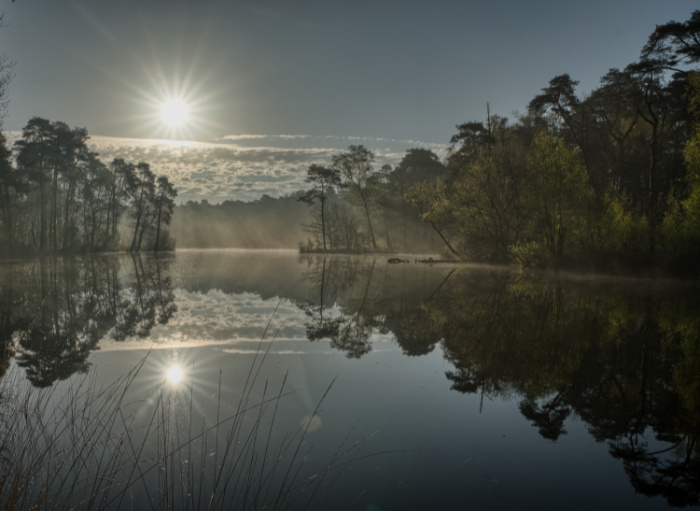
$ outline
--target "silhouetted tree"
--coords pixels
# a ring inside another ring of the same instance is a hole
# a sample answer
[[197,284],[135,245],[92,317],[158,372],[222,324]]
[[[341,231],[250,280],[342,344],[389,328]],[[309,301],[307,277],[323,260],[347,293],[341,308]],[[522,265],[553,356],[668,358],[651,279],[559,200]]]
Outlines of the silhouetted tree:
[[172,241],[164,242],[167,236],[161,236],[162,227],[169,222],[176,192],[167,180],[159,182],[160,192],[156,193],[155,177],[146,163],[141,163],[138,167],[117,158],[107,167],[96,154],[87,149],[88,134],[85,128],[69,128],[66,124],[35,117],[28,122],[20,139],[15,142],[15,167],[0,153],[0,232],[9,242],[0,247],[1,253],[37,250],[41,252],[88,252],[119,248],[119,228],[124,212],[130,210],[134,231],[131,238],[131,250],[139,250],[147,244],[150,251],[154,246],[173,245]]
[[163,233],[162,228],[165,225],[169,225],[174,209],[174,200],[177,195],[177,192],[165,176],[160,176],[157,180],[157,188],[154,201],[154,206],[156,218],[156,228],[153,251],[156,252],[164,247],[165,243],[162,243],[161,238]]
[[[337,189],[341,186],[341,178],[339,170],[335,168],[327,168],[313,163],[307,170],[307,175],[305,182],[313,186],[297,199],[303,202],[314,208],[312,216],[317,218],[320,222],[320,237],[322,241],[321,245],[324,251],[334,247],[328,247],[327,242],[328,235],[327,226],[326,203],[330,195],[335,193]],[[309,228],[313,232],[319,231],[313,223]]]
[[689,19],[683,22],[671,21],[661,25],[657,25],[654,31],[649,37],[642,51],[642,62],[647,66],[670,70],[683,73],[688,72],[681,67],[700,62],[700,11],[696,10],[691,15]]
[[373,228],[370,210],[377,191],[377,183],[373,169],[374,154],[362,145],[357,146],[351,145],[346,152],[332,156],[332,168],[338,170],[344,177],[351,199],[357,201],[361,206],[365,215],[369,235],[372,246],[376,251],[377,245]]
[[39,192],[38,200],[40,213],[39,224],[39,250],[44,253],[47,249],[48,228],[46,186],[51,181],[50,170],[50,160],[52,156],[51,139],[53,135],[53,127],[49,120],[33,117],[23,129],[22,139],[15,142],[17,164],[21,172],[27,175],[28,180],[37,184]]
[[135,181],[136,185],[132,192],[131,201],[134,223],[133,238],[129,250],[131,252],[140,250],[145,231],[150,227],[149,222],[153,212],[152,207],[155,190],[155,176],[147,163],[141,162],[136,165],[135,174]]

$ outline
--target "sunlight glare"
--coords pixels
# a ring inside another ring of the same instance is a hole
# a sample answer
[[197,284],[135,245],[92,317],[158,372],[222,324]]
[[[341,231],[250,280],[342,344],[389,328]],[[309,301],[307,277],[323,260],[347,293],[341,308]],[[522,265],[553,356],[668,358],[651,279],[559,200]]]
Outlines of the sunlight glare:
[[167,372],[167,380],[171,383],[177,383],[183,378],[183,373],[179,366],[172,366]]
[[163,106],[161,112],[162,119],[168,126],[173,127],[181,126],[187,119],[189,110],[186,104],[180,100],[169,100]]

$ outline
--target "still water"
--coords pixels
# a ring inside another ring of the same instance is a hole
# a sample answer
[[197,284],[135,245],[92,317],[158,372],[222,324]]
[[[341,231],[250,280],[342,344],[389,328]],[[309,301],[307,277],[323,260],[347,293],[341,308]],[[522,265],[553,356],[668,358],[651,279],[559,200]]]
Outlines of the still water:
[[[69,503],[79,508],[150,509],[249,508],[387,510],[434,509],[662,509],[700,504],[700,313],[697,287],[691,283],[569,276],[518,275],[502,268],[409,262],[390,265],[385,257],[303,256],[293,252],[181,251],[167,256],[113,256],[6,263],[0,264],[0,339],[4,347],[0,435],[20,439],[0,452],[1,484],[23,466],[37,471],[17,507],[33,502]],[[45,463],[56,476],[48,477],[35,467]]]

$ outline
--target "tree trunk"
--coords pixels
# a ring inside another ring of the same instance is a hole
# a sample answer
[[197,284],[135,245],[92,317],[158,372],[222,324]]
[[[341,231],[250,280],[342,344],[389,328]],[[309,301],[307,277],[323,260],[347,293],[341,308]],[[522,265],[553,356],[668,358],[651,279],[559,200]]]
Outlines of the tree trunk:
[[156,232],[154,246],[153,252],[157,252],[159,249],[160,232],[161,224],[162,201],[162,200],[161,198],[158,203],[158,212],[156,226]]
[[137,238],[141,221],[144,189],[142,184],[140,196],[138,203],[138,207],[137,212],[135,229],[134,230],[134,234],[131,245],[129,251],[132,252],[136,249]]
[[51,239],[52,250],[56,252],[58,248],[57,243],[57,228],[58,230],[57,213],[58,210],[57,205],[58,173],[58,169],[54,167],[52,182],[51,203],[50,235]]
[[45,192],[45,186],[44,181],[42,178],[39,183],[40,216],[40,223],[39,246],[40,250],[42,253],[46,251],[47,239],[47,220],[46,215]]
[[374,251],[377,247],[370,216],[369,207],[365,196],[363,194],[361,195],[366,216],[367,220],[368,227]]

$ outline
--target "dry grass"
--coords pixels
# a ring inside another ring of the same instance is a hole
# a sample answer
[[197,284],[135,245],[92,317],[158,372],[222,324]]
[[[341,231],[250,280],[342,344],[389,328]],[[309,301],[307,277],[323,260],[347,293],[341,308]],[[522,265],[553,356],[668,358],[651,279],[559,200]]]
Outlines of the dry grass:
[[[273,393],[258,378],[267,353],[259,351],[250,368],[242,395],[233,414],[221,418],[221,372],[216,417],[210,424],[205,418],[195,419],[193,392],[189,387],[189,413],[184,421],[175,413],[167,385],[164,381],[153,400],[138,403],[138,414],[128,411],[137,408],[124,401],[149,356],[144,357],[132,370],[107,387],[98,389],[93,375],[76,379],[66,392],[32,389],[19,369],[11,369],[0,384],[0,508],[5,510],[122,509],[237,509],[306,509],[318,506],[327,490],[350,462],[379,454],[362,455],[361,451],[372,435],[351,441],[352,429],[323,466],[309,467],[307,434],[311,422],[291,432],[279,432],[275,420],[281,403],[286,395],[285,382]],[[315,415],[332,386],[331,382],[313,414]],[[253,388],[263,398],[253,401]]]

